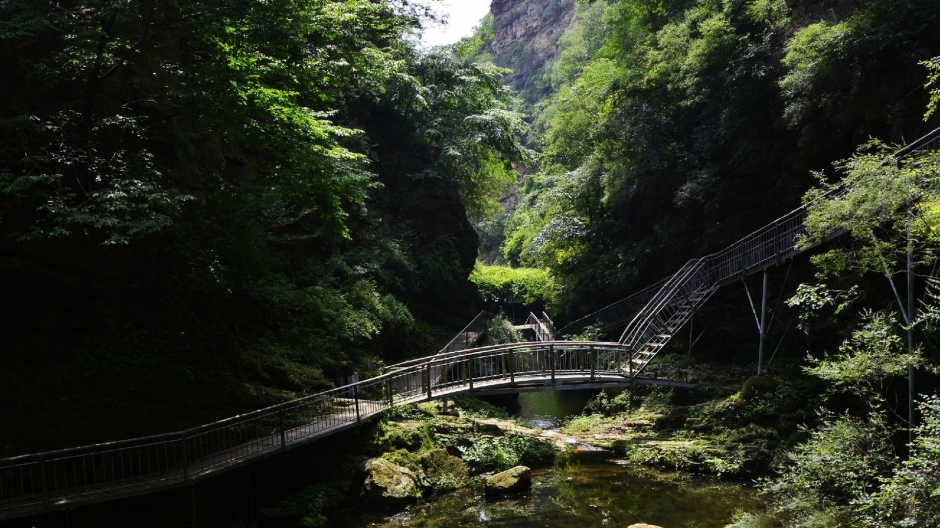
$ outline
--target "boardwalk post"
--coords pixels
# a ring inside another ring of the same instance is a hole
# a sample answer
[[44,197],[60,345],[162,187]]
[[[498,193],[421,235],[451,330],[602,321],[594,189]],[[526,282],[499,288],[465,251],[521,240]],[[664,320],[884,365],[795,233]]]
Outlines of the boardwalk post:
[[590,346],[591,358],[591,381],[595,381],[595,376],[598,354],[597,350],[594,346]]
[[764,345],[764,340],[766,333],[766,317],[767,307],[768,285],[768,272],[765,268],[763,275],[763,286],[762,309],[760,323],[760,333],[759,354],[757,376],[762,375],[763,369]]
[[554,352],[554,345],[549,345],[549,355],[551,370],[551,379],[554,383],[555,380],[556,362],[556,356]]
[[429,400],[432,398],[432,392],[431,363],[429,362],[426,367],[427,389],[427,396]]
[[472,395],[473,387],[474,387],[473,383],[472,360],[473,359],[468,359],[467,362],[467,371],[469,383],[469,389]]
[[187,433],[184,431],[181,436],[182,447],[183,463],[183,475],[184,481],[189,481],[189,471],[188,450]]
[[361,423],[361,417],[359,405],[359,397],[358,384],[354,384],[354,397],[356,416],[356,421]]
[[514,350],[510,348],[509,353],[509,366],[510,378],[511,384],[514,384]]
[[631,381],[632,382],[634,378],[633,369],[634,351],[631,347],[630,355],[628,363],[628,374]]
[[283,409],[279,409],[277,414],[278,420],[278,427],[280,439],[280,444],[282,448],[286,448],[286,435],[284,423],[283,413],[284,413]]
[[48,503],[47,492],[48,494],[47,486],[46,469],[45,458],[45,454],[41,454],[40,457],[41,486],[42,486],[42,506],[43,510],[47,510]]
[[394,402],[392,389],[391,380],[387,380],[385,383],[385,389],[387,401],[389,406],[392,406]]

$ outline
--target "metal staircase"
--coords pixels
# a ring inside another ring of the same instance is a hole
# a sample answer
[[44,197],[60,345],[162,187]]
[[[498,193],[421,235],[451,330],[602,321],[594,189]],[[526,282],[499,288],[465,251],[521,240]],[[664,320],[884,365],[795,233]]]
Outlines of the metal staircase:
[[[671,338],[711,296],[718,288],[780,263],[840,235],[844,231],[832,231],[808,244],[797,246],[797,241],[810,239],[804,223],[811,207],[811,202],[791,212],[719,252],[688,262],[677,272],[666,280],[659,289],[629,322],[620,339],[633,353],[628,365],[624,365],[623,371],[635,377],[662,350]],[[907,157],[940,148],[940,128],[905,147],[898,155]],[[593,315],[599,321],[617,320],[623,309],[616,306],[640,295],[636,294]],[[846,192],[846,186],[832,190],[828,197],[837,196]]]

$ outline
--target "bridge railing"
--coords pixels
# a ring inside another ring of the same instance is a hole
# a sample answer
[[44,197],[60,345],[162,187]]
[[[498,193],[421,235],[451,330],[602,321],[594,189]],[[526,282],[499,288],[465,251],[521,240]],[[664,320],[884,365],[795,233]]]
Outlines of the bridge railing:
[[620,344],[589,342],[549,342],[500,345],[443,353],[424,360],[396,365],[386,374],[184,431],[169,434],[22,456],[0,460],[0,519],[88,501],[177,485],[247,461],[356,424],[393,406],[437,397],[446,391],[470,390],[480,385],[577,373],[582,375],[619,374],[629,367],[629,352]]

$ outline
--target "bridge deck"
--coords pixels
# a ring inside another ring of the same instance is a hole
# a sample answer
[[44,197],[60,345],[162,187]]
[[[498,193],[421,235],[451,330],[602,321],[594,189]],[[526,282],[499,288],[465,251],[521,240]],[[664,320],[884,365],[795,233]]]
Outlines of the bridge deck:
[[[128,478],[97,484],[93,483],[72,489],[57,497],[53,494],[34,493],[17,496],[15,501],[0,505],[0,520],[31,515],[54,509],[58,509],[134,496],[168,489],[193,483],[258,460],[358,426],[363,422],[373,419],[390,407],[385,401],[358,399],[358,408],[375,410],[364,411],[353,419],[349,411],[355,401],[348,398],[334,398],[334,411],[319,415],[315,421],[300,426],[285,429],[283,433],[269,434],[192,461],[184,468],[175,468],[137,478]],[[512,376],[475,382],[471,391],[469,380],[458,381],[434,389],[430,397],[425,393],[403,398],[395,397],[395,405],[403,405],[467,394],[502,394],[533,391],[591,389],[629,386],[633,384],[658,384],[692,388],[693,384],[646,378],[629,378],[618,374],[581,372],[556,372],[553,379],[550,371],[542,373]]]

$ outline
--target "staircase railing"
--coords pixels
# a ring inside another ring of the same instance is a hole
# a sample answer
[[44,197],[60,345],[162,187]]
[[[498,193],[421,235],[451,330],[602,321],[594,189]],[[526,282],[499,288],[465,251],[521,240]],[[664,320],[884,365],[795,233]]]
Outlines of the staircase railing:
[[649,286],[630,296],[602,308],[586,316],[580,318],[566,325],[557,331],[556,335],[560,336],[575,335],[591,325],[598,325],[606,332],[629,323],[636,315],[662,287],[669,278],[667,277]]
[[[639,373],[659,352],[671,338],[694,314],[718,288],[791,258],[843,233],[838,230],[829,231],[809,244],[798,245],[799,240],[809,240],[805,221],[813,205],[809,202],[749,235],[721,251],[687,263],[676,273],[667,279],[663,285],[637,313],[624,330],[620,340],[634,352],[630,367],[633,376]],[[900,150],[898,156],[908,156],[940,148],[940,129],[937,129]],[[829,192],[825,197],[830,198],[846,193],[849,188],[844,185]]]
[[553,341],[553,333],[547,323],[539,319],[535,314],[530,312],[530,313],[525,323],[534,331],[537,341]]

